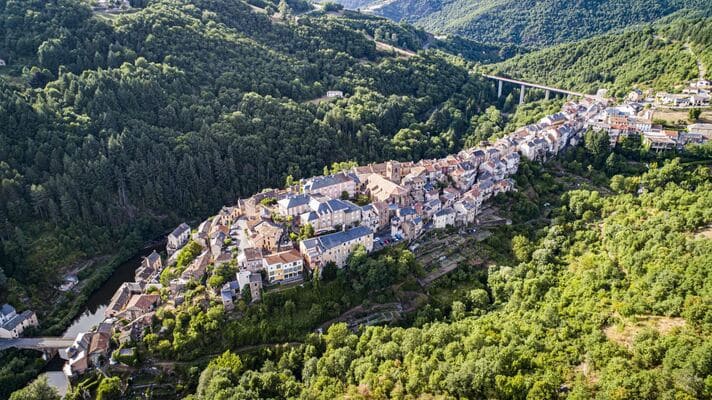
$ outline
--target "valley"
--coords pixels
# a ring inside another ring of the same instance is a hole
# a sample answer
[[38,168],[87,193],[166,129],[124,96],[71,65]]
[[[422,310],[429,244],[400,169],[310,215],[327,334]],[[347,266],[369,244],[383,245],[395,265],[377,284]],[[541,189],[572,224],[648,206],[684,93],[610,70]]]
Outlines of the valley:
[[508,43],[536,48],[577,41],[601,34],[656,21],[685,10],[697,10],[712,11],[704,1],[667,0],[663,1],[638,0],[626,3],[611,1],[539,1],[483,0],[470,1],[458,0],[384,0],[359,1],[341,0],[341,4],[347,8],[375,14],[397,21],[412,23],[436,34],[457,34],[472,40],[485,43]]
[[0,399],[59,399],[40,373],[60,387],[65,398],[309,399],[384,398],[707,398],[711,392],[710,254],[712,135],[709,71],[712,66],[709,5],[695,0],[617,2],[366,0],[312,3],[302,0],[64,0],[60,2],[0,0],[0,355]]

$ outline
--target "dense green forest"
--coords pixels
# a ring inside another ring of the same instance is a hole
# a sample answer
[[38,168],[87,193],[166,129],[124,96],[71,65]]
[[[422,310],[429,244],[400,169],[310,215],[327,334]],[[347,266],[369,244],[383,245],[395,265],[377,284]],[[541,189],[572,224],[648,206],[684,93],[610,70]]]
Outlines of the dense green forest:
[[[333,163],[440,157],[531,122],[560,108],[559,99],[518,107],[512,94],[497,100],[493,83],[471,73],[476,64],[499,62],[522,50],[513,44],[539,45],[571,40],[668,14],[698,1],[633,1],[624,6],[610,1],[584,2],[515,2],[446,2],[419,25],[429,27],[440,19],[459,24],[441,28],[470,37],[437,39],[420,28],[354,12],[316,12],[303,0],[131,0],[134,11],[119,15],[93,12],[84,0],[0,0],[0,85],[0,301],[38,310],[43,334],[59,334],[93,290],[111,273],[112,265],[183,220],[195,221],[268,186],[282,186],[288,174],[296,179],[317,174]],[[643,169],[637,146],[612,155],[602,149],[608,137],[589,134],[582,149],[571,153],[564,167],[610,188],[574,190],[562,195],[548,170],[526,163],[517,177],[520,192],[499,196],[498,206],[509,205],[516,227],[503,227],[480,246],[496,264],[485,271],[474,267],[445,278],[432,289],[450,294],[406,317],[402,327],[367,328],[357,336],[338,323],[323,335],[310,334],[316,327],[357,305],[395,301],[394,285],[415,286],[423,268],[405,246],[390,248],[370,258],[362,249],[353,255],[346,270],[325,269],[323,277],[293,289],[267,293],[261,303],[227,314],[221,305],[204,303],[222,281],[193,282],[183,307],[158,311],[152,331],[138,345],[143,357],[187,361],[249,346],[293,342],[291,347],[241,359],[229,352],[213,360],[189,389],[197,389],[196,398],[459,398],[590,398],[712,398],[712,303],[709,226],[712,221],[710,170],[648,157],[649,172],[631,175],[623,156],[638,158],[629,164]],[[498,72],[587,91],[606,85],[619,94],[634,85],[666,88],[696,75],[695,58],[712,67],[711,20],[694,15],[536,52],[488,67]],[[28,382],[43,366],[35,351],[0,352],[0,399]],[[82,292],[59,295],[55,289],[67,269],[93,258],[95,266],[81,272]],[[538,214],[543,208],[526,197],[537,191],[556,207],[543,226]],[[115,393],[120,382],[117,377],[102,380],[97,392]],[[412,57],[377,48],[374,40],[418,53]],[[343,90],[343,99],[324,99],[327,90]],[[213,276],[226,279],[236,271],[225,267]],[[41,381],[14,398],[43,390]],[[690,154],[709,161],[709,147]],[[450,290],[458,279],[475,288]],[[201,370],[192,365],[186,375],[196,378]]]
[[698,59],[708,72],[712,66],[712,19],[689,15],[663,22],[629,30],[625,32],[602,35],[574,43],[564,44],[517,56],[488,68],[497,73],[591,93],[602,86],[609,89],[619,96],[634,87],[656,89],[669,91],[689,80],[698,77]]
[[377,14],[399,21],[403,20],[420,26],[431,32],[454,34],[485,43],[506,43],[536,47],[558,43],[576,41],[601,33],[659,19],[682,9],[703,9],[710,11],[709,2],[702,0],[639,0],[622,2],[613,0],[569,0],[565,1],[553,0],[538,1],[532,0],[425,0],[365,1],[342,0],[341,3],[351,8],[370,8]]
[[[699,399],[712,397],[712,242],[708,239],[712,213],[712,185],[708,167],[683,166],[678,159],[657,164],[641,175],[613,175],[607,195],[598,190],[579,189],[565,192],[551,216],[552,224],[537,230],[525,229],[500,244],[510,248],[512,255],[489,267],[483,288],[463,292],[442,312],[422,313],[414,327],[368,327],[355,335],[342,324],[333,325],[324,335],[312,334],[301,344],[264,357],[261,362],[227,353],[213,360],[201,374],[194,399],[300,398],[305,399],[360,398],[384,399],[435,398],[588,399],[650,399],[661,398]],[[608,161],[621,156],[596,150],[597,135],[587,135],[584,153],[594,163],[609,171],[628,164]],[[540,169],[527,166],[517,176],[520,187],[540,190],[551,184],[551,176]],[[386,263],[381,271],[393,270]]]
[[[442,50],[448,53],[457,55],[474,62],[486,64],[504,60],[524,50],[518,46],[511,44],[503,45],[479,42],[455,35],[443,37],[436,37],[422,29],[403,22],[396,23],[384,18],[375,18],[371,15],[351,10],[340,10],[339,22],[364,33],[378,41],[390,44],[407,50],[416,51],[429,48]],[[314,11],[311,15],[330,15],[325,11]],[[329,3],[325,3],[327,8]]]
[[[118,16],[95,14],[80,0],[32,1],[1,0],[0,53],[9,66],[0,71],[0,174],[2,178],[0,205],[2,299],[46,310],[61,269],[74,261],[123,248],[134,248],[182,219],[202,217],[228,203],[269,186],[281,186],[289,173],[296,178],[317,174],[334,161],[355,160],[361,163],[392,158],[409,159],[441,156],[461,148],[472,118],[494,103],[492,84],[469,74],[467,62],[434,49],[406,58],[378,52],[369,34],[415,50],[424,39],[422,31],[366,16],[339,18],[321,15],[279,19],[237,0],[153,1],[139,11]],[[330,102],[318,101],[329,88],[343,90],[348,98]],[[61,321],[41,315],[46,327]],[[261,4],[269,11],[279,5]]]

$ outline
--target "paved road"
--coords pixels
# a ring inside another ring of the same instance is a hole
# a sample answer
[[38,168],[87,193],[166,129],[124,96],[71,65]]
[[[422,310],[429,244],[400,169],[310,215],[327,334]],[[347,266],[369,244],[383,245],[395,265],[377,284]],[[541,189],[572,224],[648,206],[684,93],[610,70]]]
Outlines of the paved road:
[[74,339],[56,337],[44,337],[40,338],[28,338],[6,339],[0,339],[0,350],[3,350],[11,348],[44,350],[42,349],[64,349],[72,345],[74,341]]

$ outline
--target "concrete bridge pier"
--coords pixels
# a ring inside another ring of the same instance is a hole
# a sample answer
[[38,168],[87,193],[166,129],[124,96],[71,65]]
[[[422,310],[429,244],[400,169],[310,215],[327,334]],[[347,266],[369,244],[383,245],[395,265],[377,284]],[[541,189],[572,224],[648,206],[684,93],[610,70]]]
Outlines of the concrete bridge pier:
[[520,85],[520,104],[524,103],[526,87],[533,88],[545,91],[545,95],[546,99],[551,98],[552,92],[554,95],[558,94],[562,94],[574,97],[583,97],[585,94],[549,86],[513,79],[492,75],[482,74],[486,78],[496,80],[498,85],[498,98],[502,95],[503,82],[507,82],[516,85]]
[[550,96],[550,90],[546,90],[545,93],[545,100],[549,100]]

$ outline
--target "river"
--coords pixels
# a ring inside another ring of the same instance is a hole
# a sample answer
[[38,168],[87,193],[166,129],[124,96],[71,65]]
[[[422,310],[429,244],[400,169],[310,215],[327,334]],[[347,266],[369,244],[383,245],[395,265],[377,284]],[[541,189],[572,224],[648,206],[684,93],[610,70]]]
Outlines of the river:
[[[106,282],[90,296],[82,311],[65,331],[62,337],[75,338],[79,333],[89,331],[105,319],[104,312],[116,290],[124,283],[134,281],[135,270],[140,266],[142,259],[154,250],[164,247],[165,242],[149,245],[130,259],[120,264]],[[61,393],[66,393],[69,383],[62,370],[65,361],[56,355],[52,360],[49,361],[43,370],[43,375],[47,377],[50,384],[56,388]]]
[[74,338],[81,332],[87,332],[100,323],[105,319],[104,312],[116,290],[124,283],[134,281],[134,273],[141,263],[143,258],[151,253],[154,249],[158,250],[163,244],[149,246],[145,248],[133,257],[119,265],[107,281],[97,290],[90,296],[81,314],[78,315],[70,326],[64,332],[63,337]]

